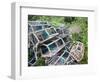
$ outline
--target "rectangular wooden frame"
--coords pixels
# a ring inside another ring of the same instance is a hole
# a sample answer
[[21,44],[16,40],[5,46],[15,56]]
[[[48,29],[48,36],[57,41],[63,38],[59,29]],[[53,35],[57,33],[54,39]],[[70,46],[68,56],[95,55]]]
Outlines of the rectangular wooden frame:
[[[44,75],[45,76],[41,77],[42,75],[42,73],[40,72],[41,74],[41,75],[36,77],[32,76],[30,75],[32,74],[27,74],[27,76],[23,74],[22,69],[23,71],[22,66],[22,48],[21,50],[22,46],[21,44],[22,38],[22,30],[21,28],[22,24],[21,17],[22,9],[25,8],[32,8],[39,9],[43,10],[41,9],[52,10],[58,10],[63,12],[64,11],[75,11],[80,12],[78,11],[87,12],[93,12],[95,16],[96,10],[95,8],[83,7],[76,7],[68,6],[67,8],[51,7],[46,6],[42,4],[43,5],[39,5],[32,3],[12,3],[12,7],[11,16],[12,16],[11,21],[12,24],[11,25],[12,28],[11,29],[12,34],[11,35],[11,45],[12,43],[11,50],[12,50],[11,53],[12,54],[11,57],[11,77],[14,79],[27,79],[38,78],[43,78],[47,75],[44,73]],[[53,70],[56,69],[60,68],[61,70],[62,71],[63,69],[63,67],[59,66],[61,67],[55,67],[51,66],[53,67],[46,67],[46,69],[50,69],[54,71],[53,72],[58,72],[56,71]],[[89,71],[88,69],[88,71],[84,70],[84,73],[88,72],[87,73],[93,72],[94,74],[96,69],[94,68]],[[61,75],[65,74],[66,75],[71,74],[73,74],[77,72],[77,71],[75,72],[71,72],[70,74],[70,72],[67,74],[67,72],[64,73],[64,72],[60,72],[64,74],[61,74]],[[84,69],[88,67],[86,66],[82,66],[76,67],[75,65],[75,67],[80,69],[80,70],[84,68]],[[54,74],[49,74],[52,71],[48,71],[48,76],[48,77],[53,75]],[[69,71],[73,70],[75,68],[71,67],[73,68],[69,68],[72,66],[68,66],[69,70],[70,69]],[[32,71],[33,74],[35,70],[36,72],[36,68],[34,71]],[[41,69],[44,69],[44,67],[41,67]],[[95,20],[96,17],[94,17],[94,20]],[[96,23],[94,22],[93,26]],[[95,32],[90,32],[93,33],[95,34]],[[39,66],[37,69],[37,72],[38,70]],[[39,70],[40,71],[44,71],[43,70]],[[94,29],[93,27],[92,31]],[[91,67],[90,65],[89,69]],[[78,72],[79,74],[80,72],[80,71]],[[94,39],[93,37],[92,39]],[[90,34],[89,35],[90,37]],[[59,75],[58,73],[56,75],[58,74]]]

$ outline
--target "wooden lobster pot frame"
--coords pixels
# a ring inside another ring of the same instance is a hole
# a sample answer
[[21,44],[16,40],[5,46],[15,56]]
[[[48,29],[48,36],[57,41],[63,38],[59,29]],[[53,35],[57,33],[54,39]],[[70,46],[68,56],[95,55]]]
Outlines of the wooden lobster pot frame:
[[[61,38],[58,38],[52,41],[51,39],[51,42],[45,43],[47,44],[44,43],[41,47],[42,51],[41,49],[42,58],[43,57],[51,57],[61,50],[61,49],[65,47],[65,43],[64,42]],[[45,54],[42,53],[43,48],[42,47],[43,47],[47,48],[48,52]]]

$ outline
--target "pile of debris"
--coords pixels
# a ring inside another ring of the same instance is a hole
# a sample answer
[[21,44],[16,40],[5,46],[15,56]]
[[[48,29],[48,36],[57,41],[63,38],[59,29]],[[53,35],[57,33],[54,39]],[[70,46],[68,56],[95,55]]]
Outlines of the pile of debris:
[[84,53],[84,47],[83,43],[79,42],[76,42],[75,40],[75,44],[72,40],[72,39],[71,35],[69,31],[65,26],[61,26],[56,29],[53,25],[47,22],[43,21],[28,21],[28,66],[34,66],[36,62],[38,59],[38,54],[40,58],[41,57],[45,59],[45,64],[48,65],[63,65],[76,64],[80,62],[78,61],[81,61],[83,57]]

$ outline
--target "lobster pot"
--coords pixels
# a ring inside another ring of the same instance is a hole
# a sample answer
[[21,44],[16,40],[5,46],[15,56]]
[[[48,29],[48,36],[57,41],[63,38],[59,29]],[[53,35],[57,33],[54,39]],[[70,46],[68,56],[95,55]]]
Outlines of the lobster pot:
[[31,33],[28,35],[28,48],[31,47],[37,46],[35,45],[38,44],[38,40],[37,39],[34,35],[35,34]]
[[84,47],[83,43],[79,42],[76,42],[73,46],[70,52],[72,57],[78,62],[81,61],[84,55]]
[[28,66],[30,66],[34,65],[37,59],[36,54],[33,48],[28,48]]
[[46,22],[34,21],[29,21],[29,24],[32,31],[40,43],[42,43],[56,36],[57,35],[59,34],[55,31],[57,30],[51,26],[52,25]]
[[70,35],[68,28],[64,27],[60,27],[55,30],[59,33],[60,36],[65,35]]
[[70,55],[68,51],[64,50],[62,50],[60,51],[48,61],[48,64],[51,65],[63,65],[68,62],[66,61],[68,60]]
[[75,64],[79,63],[71,56],[69,49],[68,49],[65,47],[63,48],[58,52],[57,53],[57,54],[51,57],[48,61],[48,65],[64,65],[65,64],[66,65]]
[[29,24],[32,25],[44,24],[48,24],[48,22],[44,21],[28,21]]
[[54,38],[52,39],[45,42],[43,42],[45,43],[41,45],[41,51],[42,57],[52,57],[53,56],[62,49],[65,45],[64,41],[60,38]]
[[39,31],[37,31],[35,32],[37,37],[40,42],[41,43],[42,43],[56,36],[57,35],[59,34],[57,33],[56,33],[55,29],[51,27],[49,28],[43,29]]

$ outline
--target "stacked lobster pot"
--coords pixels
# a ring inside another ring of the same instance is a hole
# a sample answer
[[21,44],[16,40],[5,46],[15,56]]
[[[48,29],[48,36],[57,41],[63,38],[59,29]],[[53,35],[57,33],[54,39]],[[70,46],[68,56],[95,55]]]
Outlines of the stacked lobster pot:
[[29,21],[28,24],[28,65],[33,66],[34,66],[36,61],[37,61],[37,54],[40,53],[40,56],[44,58],[45,58],[45,63],[48,65],[57,65],[72,64],[76,64],[80,61],[82,60],[84,53],[84,47],[83,43],[79,42],[73,43],[72,38],[71,40],[71,35],[68,29],[64,26],[58,27],[56,30],[54,26],[47,22],[43,21]]
[[[57,33],[55,28],[51,26],[52,25],[47,22],[37,21],[28,21],[28,65],[31,66],[29,65],[34,65],[37,59],[37,55],[40,51],[42,57],[47,58],[47,57],[51,57],[50,54],[46,55],[47,56],[43,55],[44,54],[42,53],[47,54],[45,53],[50,51],[46,51],[48,50],[46,48],[48,47],[44,48],[45,47],[45,43],[49,43],[51,39],[54,41],[52,38],[56,37],[58,34],[59,33]],[[41,48],[43,48],[42,51],[41,53]],[[33,53],[34,51],[34,55]]]

